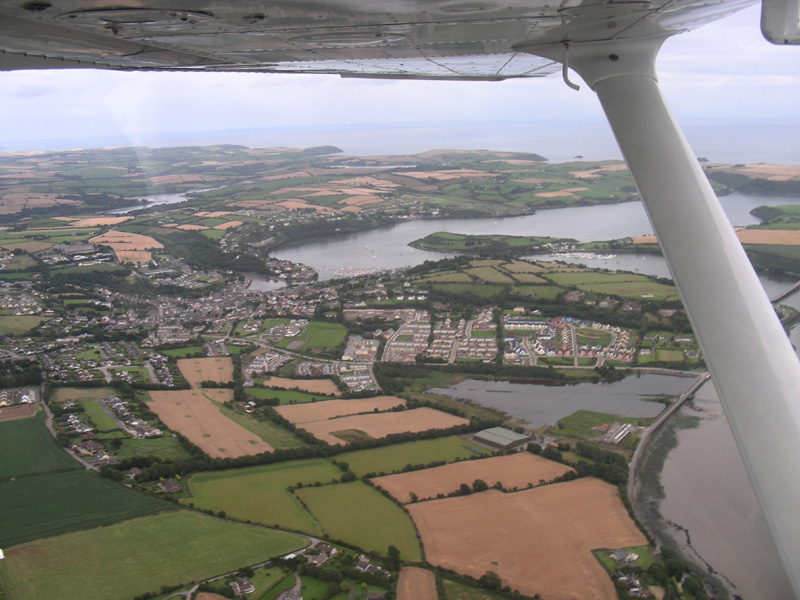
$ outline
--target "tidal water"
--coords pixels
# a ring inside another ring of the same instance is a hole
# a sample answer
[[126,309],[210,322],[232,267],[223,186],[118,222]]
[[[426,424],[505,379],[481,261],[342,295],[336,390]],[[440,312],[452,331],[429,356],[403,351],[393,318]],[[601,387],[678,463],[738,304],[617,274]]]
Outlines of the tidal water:
[[[579,241],[597,241],[652,234],[653,230],[640,202],[629,202],[620,204],[540,210],[536,214],[517,217],[473,219],[416,220],[385,228],[341,236],[333,236],[281,246],[270,253],[277,258],[307,264],[317,270],[321,280],[333,278],[345,268],[372,269],[379,270],[415,266],[427,260],[439,260],[443,253],[414,249],[408,243],[439,231],[468,234],[536,235],[575,239]],[[749,196],[733,194],[720,200],[732,225],[748,225],[759,221],[748,212],[763,205],[800,204],[800,198]]]
[[555,424],[559,420],[579,410],[586,410],[637,418],[656,417],[664,408],[664,404],[646,399],[663,394],[673,396],[679,395],[694,382],[694,378],[652,374],[645,374],[610,383],[583,383],[560,386],[551,386],[501,381],[488,381],[468,379],[447,388],[431,388],[428,392],[470,401],[505,413],[513,417],[527,421],[532,428]]
[[[681,413],[699,418],[698,427],[678,431],[678,445],[669,454],[661,474],[661,483],[666,494],[659,507],[662,516],[669,524],[673,537],[696,562],[717,572],[720,578],[745,600],[783,600],[793,597],[788,581],[782,571],[775,547],[758,504],[713,385],[709,381],[695,395],[695,400],[679,409]],[[789,467],[776,457],[776,469]]]

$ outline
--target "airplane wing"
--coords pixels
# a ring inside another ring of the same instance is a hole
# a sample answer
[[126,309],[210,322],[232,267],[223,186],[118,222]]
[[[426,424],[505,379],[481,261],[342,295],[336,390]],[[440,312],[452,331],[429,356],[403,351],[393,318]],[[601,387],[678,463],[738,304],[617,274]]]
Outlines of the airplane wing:
[[[547,75],[561,69],[566,83],[570,66],[596,91],[635,180],[705,356],[739,448],[796,595],[800,597],[800,414],[800,363],[702,171],[660,95],[654,65],[660,45],[667,37],[723,17],[750,4],[752,0],[427,0],[367,0],[179,1],[173,10],[151,0],[137,0],[111,7],[99,0],[27,1],[0,0],[0,70],[70,68],[297,73],[331,73],[362,77],[496,80]],[[798,0],[763,0],[762,31],[775,44],[800,43]]]
[[752,3],[753,0],[700,1],[696,0],[627,0],[610,2],[601,0],[508,0],[503,2],[467,0],[309,0],[176,2],[180,10],[163,9],[163,3],[145,0],[114,8],[100,2],[82,0],[13,2],[0,0],[0,70],[71,68],[323,73],[373,77],[499,80],[509,78],[546,76],[561,69],[555,61],[518,50],[518,46],[545,45],[556,43],[658,37],[675,34],[726,15]]

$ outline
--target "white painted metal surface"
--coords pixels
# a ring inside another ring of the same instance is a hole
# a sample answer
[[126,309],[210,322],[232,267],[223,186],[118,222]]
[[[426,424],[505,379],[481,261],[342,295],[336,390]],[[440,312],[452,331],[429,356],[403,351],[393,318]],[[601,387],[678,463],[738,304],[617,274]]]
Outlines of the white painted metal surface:
[[657,39],[635,43],[602,43],[570,48],[570,64],[597,93],[634,178],[701,347],[736,440],[797,597],[800,593],[800,363],[747,257],[693,153],[666,106],[654,73],[654,58],[662,40]]

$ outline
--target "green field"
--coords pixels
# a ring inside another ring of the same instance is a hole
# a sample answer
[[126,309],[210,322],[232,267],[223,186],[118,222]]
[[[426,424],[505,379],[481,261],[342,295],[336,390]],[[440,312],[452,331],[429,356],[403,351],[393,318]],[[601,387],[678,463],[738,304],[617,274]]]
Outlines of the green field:
[[160,354],[171,357],[184,358],[188,356],[192,356],[199,352],[203,352],[203,348],[200,346],[191,346],[183,348],[173,348],[159,351]]
[[313,322],[307,326],[305,330],[301,335],[306,340],[299,350],[311,351],[337,347],[343,341],[347,333],[347,329],[342,325],[337,323]]
[[219,520],[189,511],[177,511],[171,513],[128,521],[107,527],[93,529],[39,541],[6,550],[6,559],[0,563],[0,573],[11,600],[127,600],[142,593],[159,590],[161,586],[196,581],[275,557],[307,545],[307,540],[294,535]]
[[403,560],[419,560],[421,555],[413,523],[405,511],[378,491],[359,481],[354,482],[299,489],[295,492],[303,501],[320,524],[328,537],[353,544],[365,550],[385,553],[389,545],[395,545],[400,551]]
[[498,600],[503,597],[488,590],[469,586],[449,580],[445,579],[442,581],[445,594],[446,595],[438,600]]
[[0,319],[0,335],[20,335],[26,333],[47,319],[36,316],[2,316]]
[[337,462],[347,462],[350,468],[359,478],[369,473],[391,473],[400,471],[408,464],[428,464],[435,461],[452,462],[456,460],[490,453],[484,449],[469,443],[456,436],[410,442],[384,447],[341,454],[336,457]]
[[161,459],[168,460],[182,460],[189,459],[191,456],[176,439],[170,436],[162,436],[162,437],[139,439],[129,438],[124,439],[122,443],[122,447],[114,452],[117,457],[121,459],[137,456],[157,456]]
[[602,433],[592,430],[592,427],[606,424],[611,425],[615,423],[624,424],[628,423],[640,426],[649,426],[655,418],[642,418],[626,417],[584,410],[580,410],[561,419],[558,427],[552,427],[547,431],[550,433],[572,438],[591,440],[597,439]]
[[306,445],[302,440],[286,429],[275,424],[268,420],[260,420],[246,413],[239,407],[232,408],[217,403],[220,408],[221,414],[257,436],[274,448],[298,448]]
[[325,459],[312,459],[219,472],[199,473],[190,478],[188,484],[192,497],[180,501],[185,504],[191,503],[198,508],[225,512],[227,516],[243,521],[249,521],[317,535],[322,533],[319,526],[291,493],[285,488],[299,484],[312,485],[317,482],[326,483],[341,477],[342,473],[339,469]]
[[0,484],[0,505],[3,509],[0,513],[0,548],[58,534],[105,525],[132,518],[175,509],[174,505],[131,489],[86,470],[73,470],[42,475],[23,477]]
[[546,301],[555,300],[559,294],[566,291],[562,288],[550,285],[517,285],[512,288],[511,292],[513,297],[517,297],[528,300],[544,300]]
[[14,477],[80,468],[79,464],[68,456],[56,443],[44,425],[45,415],[43,411],[39,411],[34,417],[0,422],[0,482]]
[[80,404],[99,432],[106,432],[120,429],[119,425],[104,409],[97,401],[91,400],[81,401]]
[[286,390],[278,388],[263,388],[254,387],[250,388],[245,388],[245,393],[248,395],[258,399],[278,398],[281,405],[295,403],[304,403],[326,396],[317,394],[312,394],[295,390]]

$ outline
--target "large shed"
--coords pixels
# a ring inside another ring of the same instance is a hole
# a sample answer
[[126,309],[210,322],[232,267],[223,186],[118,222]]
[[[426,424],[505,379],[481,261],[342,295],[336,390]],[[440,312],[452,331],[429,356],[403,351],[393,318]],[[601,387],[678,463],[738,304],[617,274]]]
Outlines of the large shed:
[[495,448],[504,450],[513,449],[523,445],[530,441],[531,436],[514,432],[503,427],[493,427],[474,434],[473,438],[477,441]]

